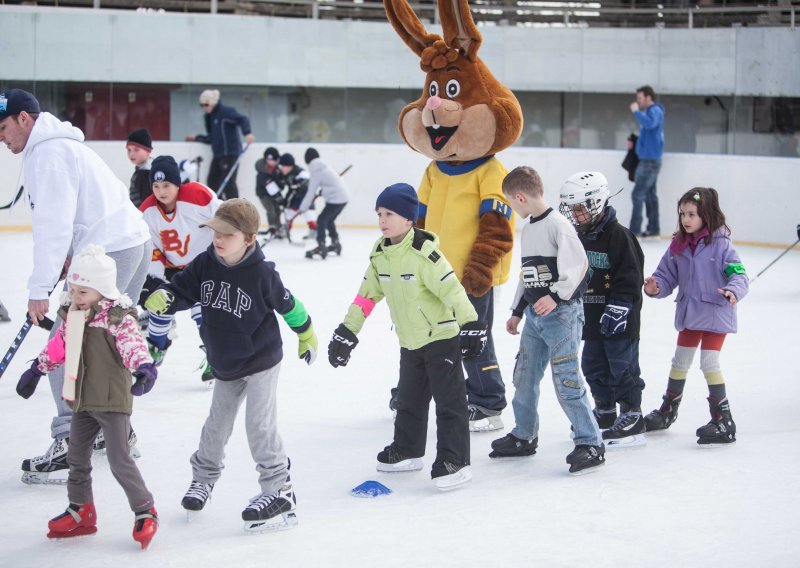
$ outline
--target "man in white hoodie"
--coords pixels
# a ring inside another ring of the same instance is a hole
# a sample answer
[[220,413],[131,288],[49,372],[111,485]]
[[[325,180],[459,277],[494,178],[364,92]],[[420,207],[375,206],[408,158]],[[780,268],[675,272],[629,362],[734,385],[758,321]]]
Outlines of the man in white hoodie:
[[[126,186],[119,180],[97,154],[84,145],[84,133],[67,122],[62,122],[50,113],[41,111],[38,101],[32,94],[20,89],[12,89],[0,94],[0,140],[15,154],[23,154],[22,181],[27,192],[32,215],[33,237],[33,270],[28,282],[29,295],[28,312],[35,325],[49,312],[49,295],[68,268],[71,254],[80,252],[89,244],[101,245],[117,265],[117,288],[133,298],[138,298],[147,273],[152,249],[148,228],[139,212],[129,200]],[[66,449],[72,413],[61,397],[64,369],[49,375],[57,412],[50,427],[54,442],[44,455],[24,460],[22,470],[33,475],[22,476],[30,481],[45,481],[49,472],[68,468],[66,461]]]

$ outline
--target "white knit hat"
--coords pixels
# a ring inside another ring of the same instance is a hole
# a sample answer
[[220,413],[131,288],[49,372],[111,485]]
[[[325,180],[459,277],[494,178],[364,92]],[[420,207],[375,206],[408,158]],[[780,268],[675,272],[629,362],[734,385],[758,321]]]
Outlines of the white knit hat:
[[121,295],[116,285],[116,277],[117,273],[115,261],[110,257],[106,255],[103,247],[99,245],[89,245],[72,259],[67,283],[94,289],[104,297],[111,300],[118,300]]
[[199,98],[200,104],[209,104],[215,107],[219,101],[220,97],[220,91],[218,90],[207,89],[202,92]]

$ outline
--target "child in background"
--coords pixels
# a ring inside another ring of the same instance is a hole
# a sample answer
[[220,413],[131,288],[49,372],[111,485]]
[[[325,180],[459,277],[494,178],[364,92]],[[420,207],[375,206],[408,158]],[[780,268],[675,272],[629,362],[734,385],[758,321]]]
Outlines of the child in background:
[[302,303],[286,289],[272,261],[267,263],[256,239],[261,220],[257,208],[245,199],[233,198],[220,205],[213,218],[204,224],[214,231],[213,244],[184,270],[176,274],[171,282],[162,286],[146,302],[147,309],[160,315],[188,308],[198,302],[202,304],[202,323],[200,333],[207,348],[208,359],[217,378],[209,414],[202,431],[199,448],[191,457],[192,481],[181,504],[190,515],[202,510],[222,473],[225,447],[231,434],[239,408],[246,398],[245,424],[251,455],[256,463],[261,491],[242,511],[246,531],[257,532],[287,528],[296,524],[295,497],[289,475],[289,464],[277,428],[276,392],[283,350],[281,336],[275,312],[280,314],[299,339],[298,355],[310,365],[316,357],[317,341],[311,321]]
[[263,159],[256,162],[255,167],[257,172],[256,183],[256,194],[265,210],[267,215],[268,233],[275,238],[286,238],[281,230],[282,226],[280,219],[282,209],[285,203],[282,193],[284,183],[281,171],[278,166],[278,162],[280,155],[277,149],[273,147],[268,147],[263,154]]
[[730,239],[730,231],[720,207],[717,191],[711,188],[697,187],[684,194],[678,202],[679,223],[678,229],[653,275],[645,279],[644,290],[650,297],[661,298],[669,296],[677,286],[679,292],[676,302],[675,326],[678,331],[677,346],[670,371],[666,394],[660,407],[646,416],[647,432],[666,429],[676,420],[687,375],[698,346],[701,348],[701,369],[708,385],[711,421],[697,430],[698,444],[705,447],[736,442],[736,425],[732,419],[723,375],[720,368],[719,356],[726,334],[737,332],[736,304],[748,293],[749,280]]
[[[560,194],[560,212],[572,222],[585,249],[589,264],[588,289],[582,298],[586,322],[583,328],[584,347],[582,352],[581,367],[595,401],[594,415],[608,449],[645,444],[645,425],[641,410],[641,401],[644,382],[640,377],[639,356],[639,338],[644,256],[638,241],[631,232],[617,221],[615,209],[608,204],[609,194],[607,179],[601,172],[581,172],[570,176],[562,186]],[[621,413],[617,419],[617,403]]]
[[128,158],[135,167],[135,170],[131,177],[129,191],[130,199],[138,209],[144,200],[152,194],[151,182],[149,180],[149,172],[152,161],[151,154],[153,149],[151,135],[147,129],[142,128],[133,131],[128,136],[126,147]]
[[316,214],[314,210],[313,199],[311,204],[306,211],[301,212],[300,207],[307,193],[310,179],[308,172],[296,165],[295,160],[292,154],[287,153],[282,155],[279,160],[279,166],[287,191],[286,198],[286,207],[284,214],[289,232],[296,217],[302,214],[308,225],[309,231],[304,239],[316,239],[317,231]]
[[[153,161],[149,175],[154,193],[139,207],[149,228],[153,244],[152,262],[139,300],[141,305],[151,293],[166,281],[171,281],[175,274],[184,269],[198,255],[205,251],[212,242],[213,232],[209,229],[199,228],[202,224],[212,219],[221,202],[209,188],[197,182],[181,183],[180,169],[172,156],[160,156]],[[174,319],[172,315],[158,315],[150,313],[147,340],[156,366],[160,366],[171,343],[168,335]],[[192,317],[199,328],[201,323],[201,311],[199,302],[190,309]],[[201,378],[205,382],[213,380],[214,376],[210,366],[207,362]]]
[[421,458],[425,453],[430,397],[435,401],[437,421],[437,455],[432,467],[431,476],[439,490],[451,490],[471,481],[466,389],[461,362],[462,357],[476,357],[486,344],[487,324],[478,321],[476,312],[447,260],[438,249],[438,236],[412,226],[419,213],[417,194],[409,184],[399,183],[388,187],[378,196],[376,204],[379,226],[383,235],[373,246],[368,267],[359,291],[344,320],[336,329],[328,349],[329,361],[333,367],[345,366],[358,340],[356,336],[377,302],[386,297],[401,347],[397,407],[393,442],[377,455],[378,471],[395,472],[420,470],[423,466]]
[[[335,252],[337,256],[341,255],[341,246],[335,224],[335,220],[347,205],[349,198],[349,192],[339,174],[330,166],[320,158],[316,149],[311,147],[306,150],[304,158],[308,167],[310,178],[307,192],[299,207],[301,213],[307,212],[313,204],[314,200],[318,193],[325,202],[325,206],[317,219],[317,248],[306,252],[306,258],[313,258],[316,254],[324,260],[329,252]],[[326,247],[326,231],[330,237],[332,243]]]
[[522,230],[522,273],[506,329],[512,335],[519,334],[518,328],[524,312],[525,320],[513,379],[516,390],[512,403],[516,424],[509,434],[492,442],[491,458],[519,457],[534,455],[538,444],[539,417],[538,406],[541,380],[549,362],[552,367],[553,381],[560,405],[572,424],[575,448],[566,458],[570,474],[582,474],[594,471],[605,462],[605,450],[578,364],[578,353],[584,319],[581,297],[584,291],[588,264],[586,255],[574,229],[564,217],[554,212],[544,199],[544,188],[539,174],[529,166],[514,168],[503,180],[502,189],[515,212],[528,220]]
[[[136,313],[129,298],[116,289],[116,264],[98,245],[90,245],[72,260],[68,277],[69,294],[59,312],[62,319],[61,327],[18,383],[17,392],[26,399],[33,394],[40,377],[65,363],[68,311],[85,310],[87,319],[82,336],[73,339],[80,342],[80,361],[75,388],[75,400],[69,404],[73,411],[67,453],[69,472],[67,487],[69,503],[66,512],[50,520],[48,538],[65,538],[95,533],[97,520],[92,490],[91,461],[93,444],[102,427],[109,466],[114,476],[125,492],[135,517],[133,537],[145,549],[157,531],[158,519],[153,500],[129,451],[130,416],[132,412],[132,395],[139,396],[151,390],[158,375],[144,341],[138,331]],[[136,380],[132,386],[131,370]]]

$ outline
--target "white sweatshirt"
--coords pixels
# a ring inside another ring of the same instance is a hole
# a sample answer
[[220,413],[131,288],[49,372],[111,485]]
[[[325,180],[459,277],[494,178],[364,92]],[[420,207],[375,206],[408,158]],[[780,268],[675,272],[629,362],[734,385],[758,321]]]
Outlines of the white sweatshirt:
[[319,158],[315,158],[308,165],[308,170],[310,178],[307,193],[299,209],[301,211],[307,211],[317,194],[320,193],[325,203],[336,204],[346,204],[349,200],[349,192],[340,176],[328,165]]
[[85,145],[83,133],[68,122],[62,122],[50,113],[42,112],[36,121],[23,152],[23,181],[32,211],[34,250],[33,271],[28,282],[29,299],[44,300],[56,284],[66,258],[71,250],[77,254],[90,244],[102,245],[107,252],[115,252],[141,245],[150,239],[149,231],[140,213],[130,201],[126,185],[118,179],[98,155]]

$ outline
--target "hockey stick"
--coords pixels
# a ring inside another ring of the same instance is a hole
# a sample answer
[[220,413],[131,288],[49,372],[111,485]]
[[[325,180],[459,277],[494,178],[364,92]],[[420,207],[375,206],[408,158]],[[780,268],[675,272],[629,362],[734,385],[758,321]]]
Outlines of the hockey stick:
[[[752,279],[750,281],[751,284],[756,281],[759,277],[786,254],[796,246],[800,241],[800,236],[794,243],[787,248],[777,257],[771,262],[763,269]],[[798,231],[800,231],[800,225],[798,225]]]
[[340,178],[341,177],[345,175],[353,166],[354,165],[350,164],[339,173]]
[[[26,315],[26,320],[17,335],[8,349],[0,364],[0,378],[2,377],[11,361],[14,357],[19,348],[33,325],[30,315]],[[43,317],[39,326],[47,330],[52,329],[54,322],[47,317]]]
[[9,209],[15,205],[20,198],[24,190],[24,186],[22,184],[13,200],[6,205],[0,206],[0,210],[2,210]]
[[238,169],[241,158],[245,154],[248,149],[250,144],[248,143],[244,145],[241,153],[240,153],[235,162],[224,179],[218,190],[216,192],[216,196],[219,197],[223,193],[225,188],[230,180],[234,174]]

